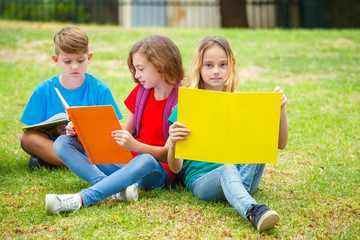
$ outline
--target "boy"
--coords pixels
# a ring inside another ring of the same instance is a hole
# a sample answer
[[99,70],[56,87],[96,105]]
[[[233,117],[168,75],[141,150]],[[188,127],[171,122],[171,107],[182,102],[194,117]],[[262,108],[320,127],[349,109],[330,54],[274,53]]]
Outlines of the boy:
[[[55,49],[55,54],[51,56],[55,63],[60,69],[61,73],[40,83],[35,89],[28,102],[20,121],[25,124],[30,125],[40,123],[61,112],[66,112],[54,88],[58,88],[66,101],[71,106],[113,105],[119,121],[123,118],[111,92],[110,87],[102,81],[98,79],[86,72],[89,63],[94,53],[88,53],[88,38],[85,32],[74,26],[69,26],[59,31],[54,37]],[[49,129],[31,129],[24,132],[20,139],[22,148],[30,155],[29,167],[30,169],[42,166],[47,167],[52,167],[65,166],[63,162],[58,158],[53,149],[53,143],[59,135],[65,134],[65,124],[61,124]]]

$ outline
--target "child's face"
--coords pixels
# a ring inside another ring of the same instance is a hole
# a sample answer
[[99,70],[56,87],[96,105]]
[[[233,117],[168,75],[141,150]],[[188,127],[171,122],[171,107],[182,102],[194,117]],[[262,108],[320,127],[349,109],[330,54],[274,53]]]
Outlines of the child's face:
[[160,84],[165,82],[162,76],[153,64],[146,59],[141,53],[137,52],[133,54],[133,64],[136,71],[135,76],[135,77],[143,87],[148,89],[153,88],[159,85]]
[[209,47],[204,51],[200,73],[204,83],[205,89],[219,91],[223,91],[224,87],[225,79],[227,75],[228,71],[228,60],[226,52],[222,48],[215,44]]
[[85,77],[85,72],[87,71],[87,67],[92,57],[92,53],[86,54],[74,54],[66,53],[60,50],[59,55],[52,55],[52,57],[57,66],[60,68],[61,72],[61,76],[63,81],[71,82],[78,81],[84,81]]

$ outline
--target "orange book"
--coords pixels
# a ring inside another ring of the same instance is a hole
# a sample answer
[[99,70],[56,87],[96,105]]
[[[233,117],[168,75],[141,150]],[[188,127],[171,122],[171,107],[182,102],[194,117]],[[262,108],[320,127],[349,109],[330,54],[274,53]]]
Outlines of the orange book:
[[126,164],[133,158],[130,151],[122,147],[112,138],[111,133],[112,131],[122,129],[114,109],[112,105],[100,106],[92,106],[70,107],[66,102],[56,87],[55,89],[68,114],[71,122],[73,122],[76,133],[84,148],[91,163],[94,164]]

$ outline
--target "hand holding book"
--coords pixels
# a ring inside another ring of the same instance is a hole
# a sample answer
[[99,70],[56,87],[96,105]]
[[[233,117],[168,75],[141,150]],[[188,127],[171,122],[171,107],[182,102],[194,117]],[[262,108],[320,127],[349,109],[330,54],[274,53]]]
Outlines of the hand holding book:
[[135,149],[133,149],[134,143],[136,141],[134,138],[128,131],[124,130],[116,130],[111,133],[112,138],[121,146],[131,151],[135,151]]
[[66,127],[66,134],[70,136],[75,137],[77,136],[76,132],[74,128],[74,126],[72,122],[69,122],[67,126]]

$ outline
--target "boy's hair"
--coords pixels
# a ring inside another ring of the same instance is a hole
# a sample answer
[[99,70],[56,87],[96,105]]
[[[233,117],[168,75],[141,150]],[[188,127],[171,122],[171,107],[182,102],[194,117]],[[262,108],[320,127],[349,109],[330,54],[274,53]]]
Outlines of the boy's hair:
[[133,79],[136,83],[140,82],[135,78],[136,70],[133,64],[133,56],[135,53],[139,53],[145,57],[150,63],[152,63],[159,72],[164,78],[166,83],[174,86],[182,81],[184,74],[181,55],[179,49],[171,39],[163,35],[154,34],[149,36],[142,40],[134,44],[134,45],[130,51],[127,62],[130,71]]
[[234,54],[227,40],[220,36],[208,36],[201,41],[195,51],[191,66],[190,67],[187,78],[184,81],[184,87],[199,89],[203,89],[205,88],[203,80],[200,72],[202,65],[203,57],[204,53],[207,48],[216,44],[220,47],[226,52],[228,63],[228,73],[226,77],[224,87],[225,92],[233,92],[237,89],[239,82],[239,77],[237,68],[235,65],[236,62]]
[[59,55],[60,51],[61,51],[72,54],[73,53],[79,54],[77,53],[86,54],[88,53],[88,37],[86,33],[80,29],[74,26],[69,26],[64,28],[54,35],[55,51],[56,55]]

